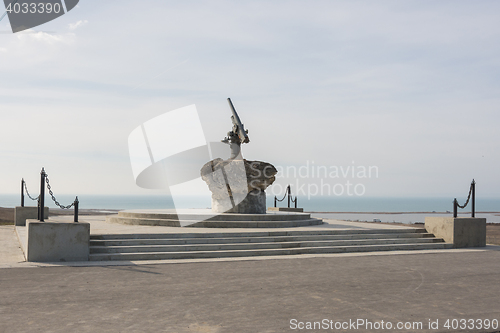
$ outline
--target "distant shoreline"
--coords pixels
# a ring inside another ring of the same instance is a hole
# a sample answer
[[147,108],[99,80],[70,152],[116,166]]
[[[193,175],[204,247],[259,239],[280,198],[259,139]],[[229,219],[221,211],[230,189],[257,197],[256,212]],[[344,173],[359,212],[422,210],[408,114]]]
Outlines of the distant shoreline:
[[[452,218],[452,212],[361,212],[323,212],[307,211],[307,213],[319,218],[342,220],[347,222],[351,221],[355,221],[373,223],[383,223],[409,225],[423,225],[426,215],[444,215]],[[79,216],[84,216],[111,215],[115,214],[124,209],[79,209]],[[0,207],[0,225],[10,224],[14,224],[14,208],[7,207]],[[490,225],[500,226],[500,212],[484,212],[475,212],[479,215],[483,214],[488,216],[482,216],[487,218],[487,224]],[[74,213],[73,209],[66,210],[50,208],[50,216],[73,215]],[[458,217],[469,217],[471,212],[461,212]]]
[[[429,211],[407,212],[351,212],[340,212],[334,211],[336,212],[330,211],[307,211],[307,213],[322,214],[451,214],[453,213],[449,211],[443,212],[438,212],[434,211],[430,212]],[[496,211],[476,211],[476,214],[500,214],[500,212]],[[458,215],[471,214],[470,212],[459,212]]]
[[[450,215],[453,210],[452,201],[446,198],[437,197],[421,198],[402,197],[392,198],[366,197],[317,197],[303,198],[298,196],[298,207],[303,207],[305,211],[315,213],[326,213],[349,214],[357,213],[366,214],[388,214],[412,214],[424,213],[426,214],[448,212]],[[166,195],[82,195],[79,197],[81,209],[105,210],[140,209],[175,209],[173,197]],[[190,197],[180,197],[175,202],[178,207],[187,208],[199,207],[204,208],[210,207],[211,203],[208,198]],[[483,212],[500,212],[500,198],[476,198],[476,210]],[[0,206],[12,208],[20,205],[20,195],[14,195],[0,194]],[[74,201],[74,196],[60,194],[56,198],[65,205]],[[26,195],[24,204],[36,207],[36,202],[32,201]],[[50,208],[57,208],[47,195],[46,204]],[[267,207],[272,207],[274,203],[271,196],[267,196]],[[459,210],[460,213],[470,211],[470,205],[464,210]],[[287,203],[283,203],[277,206],[285,207]]]
[[[398,212],[378,211],[363,212],[351,211],[304,211],[305,213],[318,214],[378,214],[382,215],[423,214],[453,214],[449,211],[440,212],[436,211],[408,211],[410,212],[402,211]],[[115,214],[120,211],[130,209],[114,209],[94,208],[90,209],[86,208],[84,209],[79,209],[79,214],[84,215],[98,215]],[[56,215],[68,215],[73,214],[73,208],[68,210],[64,210],[56,208],[50,208],[50,213]],[[476,211],[476,214],[500,214],[500,211]],[[0,210],[14,210],[14,207],[0,207]],[[458,215],[470,215],[470,212],[464,211],[466,212],[458,212]]]

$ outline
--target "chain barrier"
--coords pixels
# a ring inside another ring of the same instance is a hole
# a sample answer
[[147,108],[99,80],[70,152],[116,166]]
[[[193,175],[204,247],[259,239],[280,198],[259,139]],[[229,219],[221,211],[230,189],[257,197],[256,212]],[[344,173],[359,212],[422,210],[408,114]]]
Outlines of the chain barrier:
[[467,199],[464,205],[463,206],[457,203],[457,206],[462,209],[464,209],[468,204],[471,197],[473,186],[472,184],[471,184]]
[[291,188],[289,184],[286,189],[285,194],[282,199],[278,199],[275,195],[274,202],[274,207],[277,207],[277,202],[282,202],[288,195],[288,208],[290,208],[290,202],[295,203],[295,209],[297,205],[297,195],[294,200],[293,197],[291,193]]
[[48,174],[45,174],[45,178],[48,190],[50,195],[51,195],[52,199],[56,205],[62,209],[68,209],[74,206],[75,204],[75,202],[67,206],[62,205],[58,202],[53,193],[49,182]]
[[468,196],[466,201],[464,205],[459,205],[457,199],[455,198],[453,202],[453,216],[455,219],[458,215],[458,208],[464,209],[468,204],[471,199],[471,215],[474,219],[475,215],[475,180],[473,179],[471,183]]
[[24,187],[27,195],[31,200],[36,201],[40,198],[39,197],[38,195],[36,198],[31,197],[31,195],[30,195],[25,181],[22,183],[24,183]]
[[275,196],[275,199],[277,201],[282,202],[286,197],[288,193],[288,191],[287,191],[284,196],[281,200],[276,198]]

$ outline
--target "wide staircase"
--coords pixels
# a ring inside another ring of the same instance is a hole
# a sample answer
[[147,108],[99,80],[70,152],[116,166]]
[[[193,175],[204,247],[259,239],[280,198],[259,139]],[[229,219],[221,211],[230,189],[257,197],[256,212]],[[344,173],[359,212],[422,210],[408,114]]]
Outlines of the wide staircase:
[[337,253],[406,250],[422,250],[451,248],[452,244],[447,243],[422,229],[414,228],[402,228],[400,229],[370,229],[330,230],[326,229],[282,231],[262,231],[179,233],[159,234],[119,234],[91,235],[90,246],[90,260],[96,261],[111,260],[125,260],[129,261],[146,260],[187,259],[289,255]]

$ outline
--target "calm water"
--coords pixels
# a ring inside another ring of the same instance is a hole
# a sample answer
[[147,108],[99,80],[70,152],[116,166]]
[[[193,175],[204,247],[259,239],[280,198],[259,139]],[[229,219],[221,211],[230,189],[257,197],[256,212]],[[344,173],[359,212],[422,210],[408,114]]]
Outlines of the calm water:
[[[322,212],[444,212],[453,210],[452,202],[453,198],[380,198],[358,197],[313,197],[309,199],[298,197],[298,207],[302,207],[305,211]],[[175,208],[172,198],[166,195],[136,196],[79,195],[80,208],[85,209],[162,209]],[[485,198],[477,197],[476,202],[476,211],[491,212],[500,212],[500,198]],[[196,197],[184,197],[179,200],[180,204],[178,208],[209,208],[211,204],[209,199]],[[20,205],[20,196],[12,194],[0,194],[0,207],[14,207]],[[57,198],[61,204],[67,205],[74,201],[74,196],[58,195]],[[56,208],[49,196],[45,198],[46,206]],[[24,202],[28,206],[35,206],[36,202],[26,197]],[[274,205],[273,197],[268,197],[267,203],[269,208]],[[286,207],[286,200],[277,205],[281,207]],[[467,209],[458,211],[463,212],[470,212],[470,203]]]
[[[309,200],[299,198],[299,207],[304,207],[305,210],[319,212],[430,212],[434,211],[439,212],[453,211],[453,198],[388,198],[352,197],[316,197]],[[486,198],[476,197],[476,211],[500,212],[500,198]],[[470,202],[465,210],[458,210],[462,212],[470,212]],[[465,202],[458,202],[462,204]]]

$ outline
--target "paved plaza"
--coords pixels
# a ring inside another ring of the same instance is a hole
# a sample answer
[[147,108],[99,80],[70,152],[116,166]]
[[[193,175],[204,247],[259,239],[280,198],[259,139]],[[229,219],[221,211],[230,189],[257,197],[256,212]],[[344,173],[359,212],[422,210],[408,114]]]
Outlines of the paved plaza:
[[[198,260],[168,260],[156,262],[113,262],[59,263],[25,263],[13,227],[4,225],[0,229],[0,284],[0,332],[299,332],[370,331],[370,325],[399,325],[414,325],[411,329],[391,330],[405,332],[494,332],[500,329],[446,329],[444,325],[447,319],[500,320],[500,247],[494,246],[478,249],[463,249],[362,253]],[[329,329],[304,329],[315,322]],[[439,325],[437,330],[429,330],[429,321]],[[365,324],[352,327],[353,322]],[[335,331],[335,325],[345,326]]]

